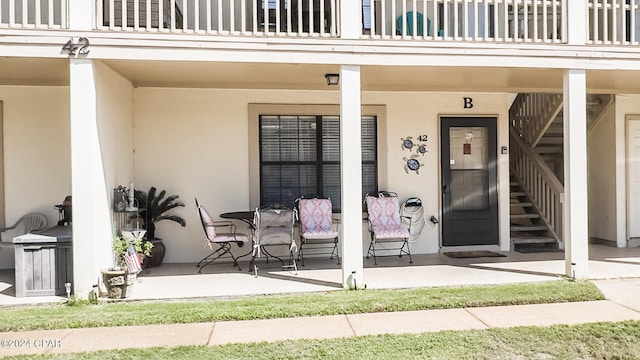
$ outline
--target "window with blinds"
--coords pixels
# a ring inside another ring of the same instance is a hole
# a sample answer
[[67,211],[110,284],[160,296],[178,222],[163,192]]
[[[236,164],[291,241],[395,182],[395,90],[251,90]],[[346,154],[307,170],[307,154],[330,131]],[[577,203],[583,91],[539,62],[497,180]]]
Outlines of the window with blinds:
[[[334,210],[339,212],[341,208],[340,177],[340,129],[339,116],[318,116],[262,115],[259,122],[260,132],[260,206],[271,204],[282,204],[293,206],[296,199],[302,196],[321,196],[331,198]],[[363,196],[367,193],[375,193],[377,189],[377,149],[376,116],[362,116],[362,126]]]

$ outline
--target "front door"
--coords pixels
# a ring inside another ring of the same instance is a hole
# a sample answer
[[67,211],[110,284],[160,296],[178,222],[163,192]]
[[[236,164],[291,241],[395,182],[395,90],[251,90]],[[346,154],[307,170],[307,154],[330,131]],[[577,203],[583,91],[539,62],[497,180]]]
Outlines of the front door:
[[442,246],[498,245],[497,179],[496,154],[497,150],[496,131],[497,118],[465,117],[442,117],[441,121],[442,231]]

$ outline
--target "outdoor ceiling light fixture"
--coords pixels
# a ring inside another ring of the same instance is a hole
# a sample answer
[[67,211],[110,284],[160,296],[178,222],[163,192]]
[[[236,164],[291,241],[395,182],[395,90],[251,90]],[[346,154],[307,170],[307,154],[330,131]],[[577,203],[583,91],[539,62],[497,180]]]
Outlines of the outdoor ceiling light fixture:
[[329,85],[331,86],[334,85],[338,85],[340,77],[339,78],[339,74],[331,74],[327,73],[329,74],[325,74],[325,78],[328,86]]

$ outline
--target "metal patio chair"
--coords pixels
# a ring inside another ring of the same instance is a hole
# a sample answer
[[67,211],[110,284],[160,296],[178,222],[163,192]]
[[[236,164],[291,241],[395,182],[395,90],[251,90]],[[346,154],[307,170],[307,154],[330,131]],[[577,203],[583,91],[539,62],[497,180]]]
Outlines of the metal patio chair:
[[[206,208],[198,203],[197,199],[195,199],[197,209],[206,237],[206,243],[212,251],[216,245],[217,247],[215,250],[198,262],[197,267],[200,268],[198,273],[202,272],[203,268],[210,264],[217,259],[227,254],[233,259],[233,265],[238,267],[240,271],[240,267],[237,261],[238,257],[234,256],[231,250],[231,246],[234,242],[238,247],[242,247],[244,243],[249,241],[249,237],[245,234],[236,232],[236,226],[230,221],[214,221]],[[228,229],[228,232],[217,232],[218,227]]]
[[370,255],[374,257],[374,264],[377,265],[376,244],[382,243],[401,242],[402,244],[400,248],[384,248],[384,250],[389,250],[400,249],[399,258],[403,255],[408,255],[411,263],[413,263],[409,247],[410,232],[409,227],[401,220],[400,205],[397,194],[388,192],[381,192],[376,195],[367,194],[365,197],[367,208],[369,229],[371,236],[371,241],[366,256],[368,259]]
[[[255,213],[254,222],[255,226],[254,247],[252,253],[252,258],[250,264],[250,269],[252,266],[256,277],[257,273],[256,258],[260,258],[263,253],[266,257],[266,262],[271,257],[278,259],[282,264],[282,268],[293,268],[297,275],[297,267],[296,260],[292,253],[297,252],[297,245],[294,236],[294,227],[296,216],[294,208],[275,208],[267,207],[257,209]],[[269,249],[277,246],[286,247],[289,253],[289,259],[288,264],[281,258],[271,253]]]
[[302,198],[297,201],[298,214],[300,223],[300,242],[299,257],[302,262],[302,266],[304,266],[304,250],[307,245],[313,245],[313,249],[331,248],[330,259],[335,255],[338,260],[338,265],[340,265],[339,251],[338,246],[338,224],[332,217],[332,203],[330,199],[326,198],[319,198]]

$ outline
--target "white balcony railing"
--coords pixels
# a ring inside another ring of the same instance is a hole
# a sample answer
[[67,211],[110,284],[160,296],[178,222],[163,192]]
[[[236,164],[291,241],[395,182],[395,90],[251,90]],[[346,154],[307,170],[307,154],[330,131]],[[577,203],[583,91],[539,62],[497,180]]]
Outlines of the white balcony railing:
[[363,25],[365,32],[373,38],[399,38],[458,41],[527,42],[563,43],[566,36],[566,0],[363,0]]
[[[567,30],[567,2],[575,0],[361,0],[362,13],[352,19],[340,19],[339,2],[356,0],[84,0],[95,1],[96,30],[177,33],[196,33],[257,36],[285,36],[338,37],[340,33],[340,21],[354,21],[362,24],[363,39],[422,40],[447,41],[565,43]],[[640,0],[586,0],[588,31],[588,45],[640,45]],[[27,29],[68,29],[69,0],[0,0],[0,28]]]
[[161,0],[97,0],[97,28],[104,30],[129,30],[155,32],[219,34],[228,35],[322,36],[326,37],[337,36],[337,0]]
[[0,0],[0,28],[21,28],[44,29],[60,29],[67,28],[67,0]]
[[588,0],[589,42],[593,44],[634,45],[638,45],[640,40],[640,0]]

